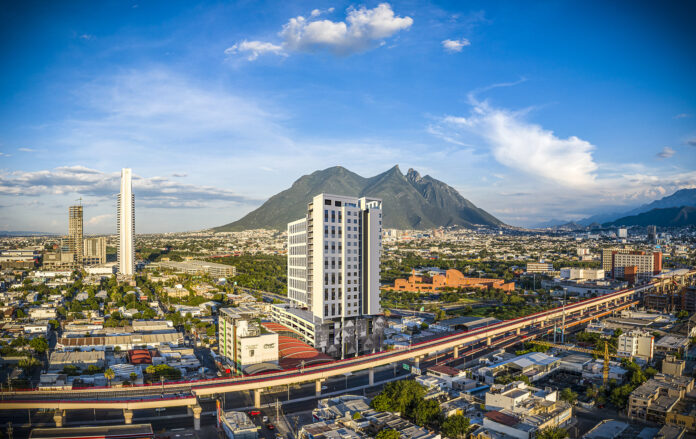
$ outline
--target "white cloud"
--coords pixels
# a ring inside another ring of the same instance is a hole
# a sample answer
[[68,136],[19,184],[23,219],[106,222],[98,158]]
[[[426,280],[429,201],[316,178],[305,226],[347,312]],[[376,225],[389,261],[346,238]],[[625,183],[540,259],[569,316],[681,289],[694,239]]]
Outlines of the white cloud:
[[[0,195],[25,196],[58,195],[75,194],[100,198],[113,198],[119,189],[120,173],[116,172],[108,173],[80,166],[60,167],[54,169],[29,172],[18,171],[12,172],[0,172]],[[199,186],[174,182],[164,177],[145,177],[135,176],[133,182],[133,188],[137,200],[148,206],[157,207],[199,207],[214,201],[240,203],[257,202],[228,190],[210,186]]]
[[673,149],[667,146],[665,146],[657,155],[658,157],[663,159],[672,157],[675,153],[676,151]]
[[225,50],[225,54],[231,55],[241,53],[248,53],[247,59],[250,61],[257,59],[261,55],[271,53],[282,56],[288,56],[284,52],[282,46],[273,44],[268,42],[252,41],[245,40],[240,43],[235,44],[229,48]]
[[591,153],[595,148],[592,144],[575,136],[571,136],[564,139],[557,136],[552,131],[527,121],[523,117],[525,112],[514,112],[493,107],[486,101],[479,101],[472,95],[468,95],[472,108],[470,115],[466,117],[450,116],[444,117],[439,125],[431,132],[446,132],[448,138],[453,138],[458,142],[462,142],[472,135],[483,140],[495,159],[503,165],[534,177],[539,177],[565,186],[576,187],[588,187],[594,185],[597,166]]
[[114,218],[114,214],[104,214],[100,215],[97,215],[92,217],[87,221],[86,225],[97,225],[102,223],[107,220]]
[[[323,11],[316,9],[312,11],[309,18],[301,16],[290,19],[282,28],[279,34],[282,40],[280,44],[258,41],[242,41],[225,50],[225,54],[251,53],[246,59],[253,60],[264,53],[273,53],[277,55],[284,55],[288,52],[313,52],[326,50],[340,56],[345,56],[366,51],[380,44],[385,39],[391,37],[400,31],[410,28],[414,20],[410,17],[397,17],[388,3],[382,3],[372,9],[368,9],[363,6],[357,9],[351,7],[347,11],[346,21],[318,20]],[[327,11],[333,12],[333,7]]]
[[87,41],[92,39],[93,37],[93,35],[89,34],[81,34],[79,38]]
[[685,113],[681,113],[674,116],[674,119],[680,119],[687,118],[691,117],[691,114]]
[[27,148],[21,147],[23,148],[18,148],[18,151],[23,152],[27,152],[27,153],[31,152],[35,152],[35,149]]
[[453,53],[462,51],[463,47],[471,45],[470,40],[463,38],[457,40],[453,40],[447,39],[442,41],[442,45],[446,51]]

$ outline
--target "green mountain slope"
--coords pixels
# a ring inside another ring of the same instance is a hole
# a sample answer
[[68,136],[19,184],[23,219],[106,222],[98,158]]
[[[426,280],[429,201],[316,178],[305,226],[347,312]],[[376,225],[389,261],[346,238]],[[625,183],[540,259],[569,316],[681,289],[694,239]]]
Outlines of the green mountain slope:
[[422,177],[415,171],[410,169],[405,177],[397,165],[386,172],[370,178],[364,178],[342,167],[338,166],[319,171],[301,177],[290,188],[279,193],[270,198],[261,206],[236,222],[212,229],[219,232],[228,231],[238,231],[258,228],[285,229],[287,223],[305,215],[307,204],[314,196],[322,192],[339,195],[376,197],[383,200],[385,228],[412,229],[425,229],[442,226],[467,226],[478,225],[499,226],[503,223],[461,196],[455,189],[429,176]]

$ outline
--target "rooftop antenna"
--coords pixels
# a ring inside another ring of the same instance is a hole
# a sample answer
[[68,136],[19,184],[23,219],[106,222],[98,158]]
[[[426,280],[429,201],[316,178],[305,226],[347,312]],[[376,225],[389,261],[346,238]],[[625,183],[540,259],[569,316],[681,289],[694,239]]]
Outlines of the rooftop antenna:
[[81,205],[82,199],[82,197],[79,198],[75,201],[79,201],[80,206]]

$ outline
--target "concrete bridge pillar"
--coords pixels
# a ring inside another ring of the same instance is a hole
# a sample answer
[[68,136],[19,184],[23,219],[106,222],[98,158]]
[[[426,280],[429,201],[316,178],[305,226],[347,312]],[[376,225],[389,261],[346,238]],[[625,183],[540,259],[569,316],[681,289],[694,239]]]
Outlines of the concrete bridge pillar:
[[124,413],[125,424],[132,424],[133,412],[132,410],[128,409],[124,409],[123,413]]
[[369,385],[374,385],[374,369],[372,368],[370,369],[369,370]]
[[518,327],[516,330],[516,335],[520,335],[521,333],[521,328]]
[[455,346],[453,350],[453,358],[455,359],[459,358],[459,347],[457,346]]
[[54,413],[53,418],[56,425],[56,427],[63,427],[64,420],[65,416],[65,411],[63,410],[55,410]]
[[316,397],[320,397],[321,395],[321,390],[322,384],[325,380],[320,379],[315,381],[315,395]]
[[542,328],[544,328],[545,324],[545,321],[543,320],[542,319],[539,323],[539,327]]
[[486,338],[486,345],[489,346],[492,344],[492,336],[491,338],[490,336]]
[[418,356],[414,358],[414,367],[419,368],[420,358],[419,356]]
[[200,430],[201,426],[201,418],[202,408],[200,405],[196,405],[192,407],[192,408],[194,420],[194,430]]
[[262,389],[254,389],[254,407],[256,408],[260,408],[261,404],[261,399]]

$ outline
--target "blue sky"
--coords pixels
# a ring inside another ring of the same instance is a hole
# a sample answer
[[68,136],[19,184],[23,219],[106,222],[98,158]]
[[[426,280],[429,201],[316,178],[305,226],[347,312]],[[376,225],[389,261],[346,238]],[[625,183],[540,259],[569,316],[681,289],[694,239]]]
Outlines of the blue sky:
[[456,187],[464,196],[509,224],[530,225],[552,218],[571,220],[609,209],[640,204],[696,184],[696,73],[694,8],[691,2],[634,2],[614,6],[601,2],[219,2],[38,2],[4,2],[0,28],[0,230],[32,230],[66,233],[68,205],[81,196],[85,205],[86,234],[115,231],[115,195],[120,167],[132,167],[139,233],[192,230],[224,224],[245,214],[304,174],[338,164],[367,177],[399,164],[403,171],[411,167]]

